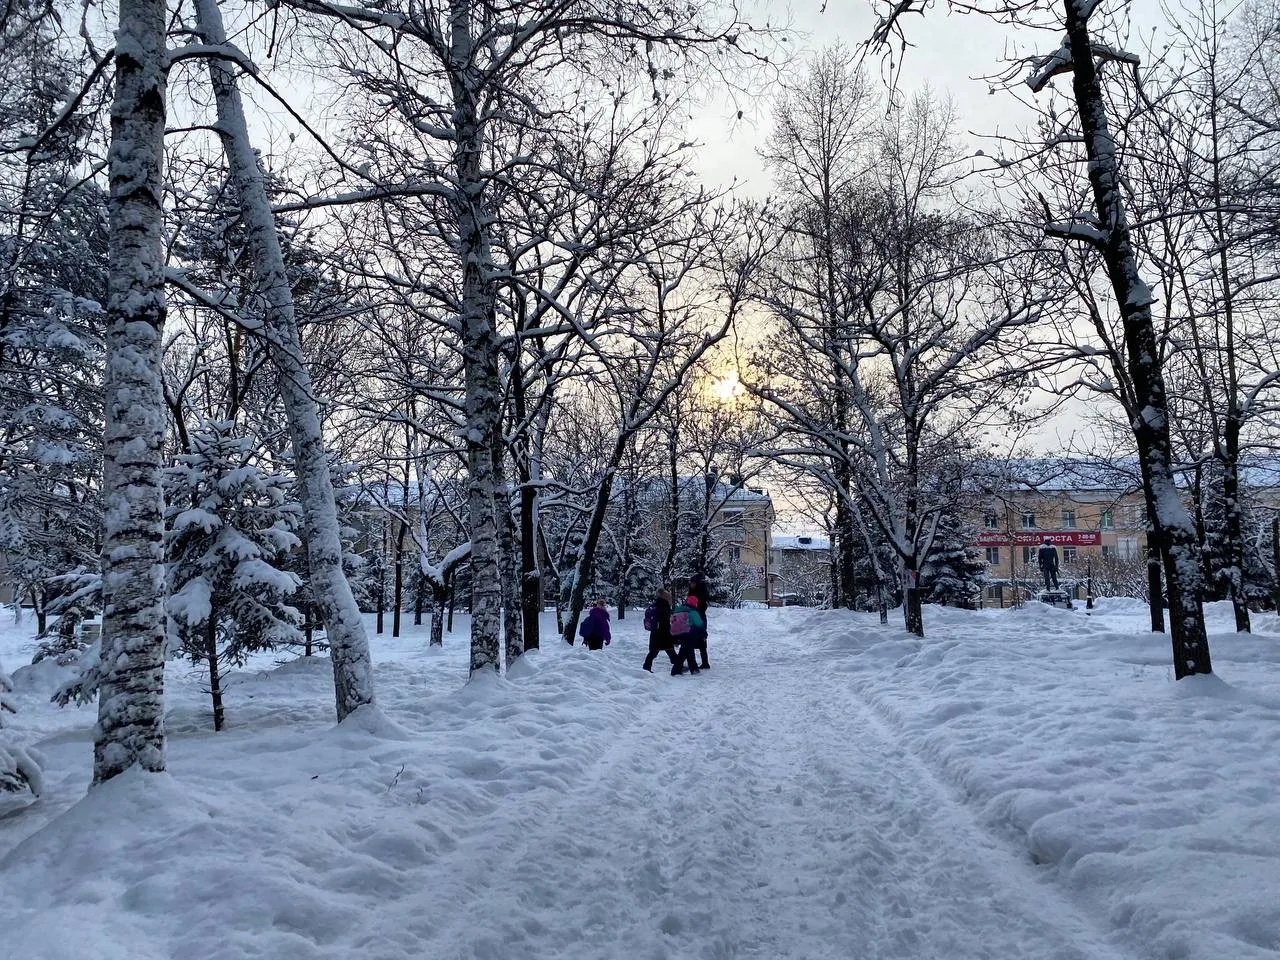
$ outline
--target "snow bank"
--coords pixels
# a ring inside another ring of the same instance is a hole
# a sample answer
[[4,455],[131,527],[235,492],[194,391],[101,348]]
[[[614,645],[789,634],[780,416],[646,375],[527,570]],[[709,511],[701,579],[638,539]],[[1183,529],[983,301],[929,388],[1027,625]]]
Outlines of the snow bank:
[[[492,822],[530,816],[578,782],[615,733],[653,700],[656,679],[630,663],[635,651],[615,657],[590,655],[576,646],[533,655],[511,676],[466,684],[465,618],[446,640],[446,655],[427,654],[426,625],[397,641],[382,637],[375,669],[382,707],[362,707],[337,726],[332,725],[332,668],[323,657],[276,666],[268,657],[227,675],[228,730],[213,735],[200,672],[178,661],[169,665],[169,773],[157,775],[132,772],[87,792],[93,708],[59,710],[44,702],[48,678],[32,684],[22,709],[44,733],[42,743],[58,776],[46,800],[0,822],[0,930],[6,930],[3,955],[28,960],[70,960],[87,954],[113,958],[379,958],[421,956],[437,918],[425,902],[417,928],[385,929],[377,912],[389,900],[412,900],[428,889],[448,890],[437,861],[469,837],[483,837]],[[16,661],[26,641],[0,631],[0,648]]]
[[841,614],[810,615],[798,632],[828,646],[839,668],[856,677],[856,690],[975,808],[990,827],[1025,846],[1028,856],[1158,956],[1205,960],[1274,960],[1280,953],[1280,757],[1280,649],[1273,638],[1275,615],[1255,616],[1262,636],[1235,636],[1229,603],[1207,610],[1217,676],[1172,682],[1170,639],[1149,632],[1147,608],[1134,601],[1104,600],[1092,614],[1030,605],[1022,610],[978,612],[928,609],[925,641]]

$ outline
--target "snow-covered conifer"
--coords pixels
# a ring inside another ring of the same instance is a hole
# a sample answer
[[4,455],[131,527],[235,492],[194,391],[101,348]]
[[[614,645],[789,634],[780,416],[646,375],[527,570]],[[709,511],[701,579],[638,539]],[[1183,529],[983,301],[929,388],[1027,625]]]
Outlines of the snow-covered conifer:
[[932,602],[944,605],[959,605],[975,599],[986,582],[985,564],[968,546],[973,540],[972,531],[966,530],[963,521],[953,513],[944,513],[939,520],[933,544],[920,569],[920,588]]
[[5,713],[16,713],[16,707],[10,695],[13,689],[12,682],[0,663],[0,792],[14,793],[29,790],[38,796],[42,789],[41,771],[39,765],[29,752],[12,740],[10,732],[6,728]]
[[254,652],[300,641],[300,614],[288,601],[299,585],[297,576],[283,569],[285,556],[300,545],[293,532],[300,510],[287,499],[288,477],[263,471],[253,463],[253,444],[249,438],[237,436],[230,422],[207,422],[191,435],[192,450],[166,471],[168,577],[170,592],[167,610],[185,654],[208,665],[215,729],[222,729],[224,717],[219,667],[224,663],[239,664]]

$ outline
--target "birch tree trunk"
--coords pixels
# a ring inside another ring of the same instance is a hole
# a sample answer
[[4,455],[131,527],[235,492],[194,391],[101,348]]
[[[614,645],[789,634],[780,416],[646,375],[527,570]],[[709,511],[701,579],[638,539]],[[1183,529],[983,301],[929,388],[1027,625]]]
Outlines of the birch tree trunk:
[[[275,221],[256,154],[252,148],[233,66],[227,60],[208,58],[209,71],[216,101],[218,128],[244,220],[257,293],[263,305],[263,335],[272,362],[276,366],[300,485],[304,532],[312,592],[327,634],[334,675],[337,716],[340,721],[360,706],[373,703],[374,697],[368,640],[362,618],[343,569],[340,530],[317,402],[301,349],[293,298]],[[195,0],[198,23],[207,45],[226,45],[225,31],[216,0]]]
[[486,194],[482,164],[485,139],[477,98],[482,83],[474,62],[474,43],[469,20],[471,7],[467,0],[450,0],[450,77],[456,138],[453,161],[456,183],[451,203],[458,228],[457,246],[462,276],[461,342],[465,376],[465,437],[467,452],[472,584],[470,669],[472,674],[482,670],[500,670],[502,613],[500,540],[495,505],[497,482],[493,452],[501,421],[501,401],[495,295],[491,271],[491,225],[484,207]]
[[165,769],[165,740],[163,720],[163,650],[165,637],[162,464],[166,410],[161,378],[162,335],[165,318],[161,185],[167,89],[166,6],[163,0],[123,0],[120,6],[109,169],[109,275],[104,412],[104,498],[102,676],[99,688],[93,782],[101,784],[136,764],[153,773]]
[[1130,417],[1142,469],[1144,489],[1154,542],[1160,551],[1169,606],[1175,678],[1212,672],[1202,605],[1203,579],[1194,526],[1183,504],[1174,478],[1166,391],[1151,310],[1152,293],[1140,277],[1123,202],[1114,138],[1111,132],[1096,67],[1087,18],[1095,5],[1085,0],[1064,0],[1066,31],[1071,53],[1073,90],[1088,158],[1088,169],[1099,225],[1107,238],[1101,252],[1123,320],[1127,366],[1135,397]]

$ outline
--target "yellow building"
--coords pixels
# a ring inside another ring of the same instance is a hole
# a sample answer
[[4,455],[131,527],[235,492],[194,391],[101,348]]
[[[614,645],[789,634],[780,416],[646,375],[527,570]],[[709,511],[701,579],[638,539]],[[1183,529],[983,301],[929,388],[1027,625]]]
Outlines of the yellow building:
[[977,531],[973,545],[986,562],[991,583],[984,592],[983,605],[1008,605],[1044,587],[1036,556],[1039,546],[1046,541],[1056,546],[1059,556],[1059,578],[1063,588],[1083,599],[1089,576],[1100,578],[1121,569],[1139,570],[1146,561],[1146,504],[1141,493],[1116,469],[1091,469],[1089,465],[1046,461],[1054,468],[1045,479],[1034,484],[1010,484],[1009,488],[989,495],[968,524]]

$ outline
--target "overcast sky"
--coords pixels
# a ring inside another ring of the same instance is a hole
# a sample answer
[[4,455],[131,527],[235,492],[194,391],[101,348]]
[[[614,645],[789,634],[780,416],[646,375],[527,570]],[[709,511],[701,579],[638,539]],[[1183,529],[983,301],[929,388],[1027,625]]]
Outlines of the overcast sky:
[[[908,93],[926,84],[954,99],[961,129],[975,134],[969,141],[971,149],[990,148],[982,139],[997,133],[1013,134],[1030,122],[1029,112],[1008,90],[993,90],[984,78],[1000,72],[1016,57],[1052,52],[1061,38],[1057,31],[1041,31],[1001,24],[982,16],[951,13],[939,2],[924,15],[905,19],[913,49],[908,52],[900,84]],[[708,103],[698,114],[692,132],[703,145],[698,162],[699,171],[711,182],[728,184],[735,178],[753,194],[767,193],[768,181],[757,154],[768,131],[770,98],[766,96],[748,104]],[[804,54],[840,42],[853,51],[869,37],[875,20],[868,0],[833,0],[824,12],[820,0],[800,0],[792,5],[765,2],[760,5],[769,19],[787,19],[798,28],[788,45],[797,54],[790,73],[797,78],[802,75]],[[1136,0],[1130,6],[1134,20],[1147,32],[1160,21],[1159,0]],[[880,62],[870,58],[867,69],[878,73]],[[1105,8],[1118,12],[1124,5],[1111,1]],[[736,120],[736,108],[745,106],[743,121]],[[1141,52],[1141,43],[1130,41],[1136,52]]]

